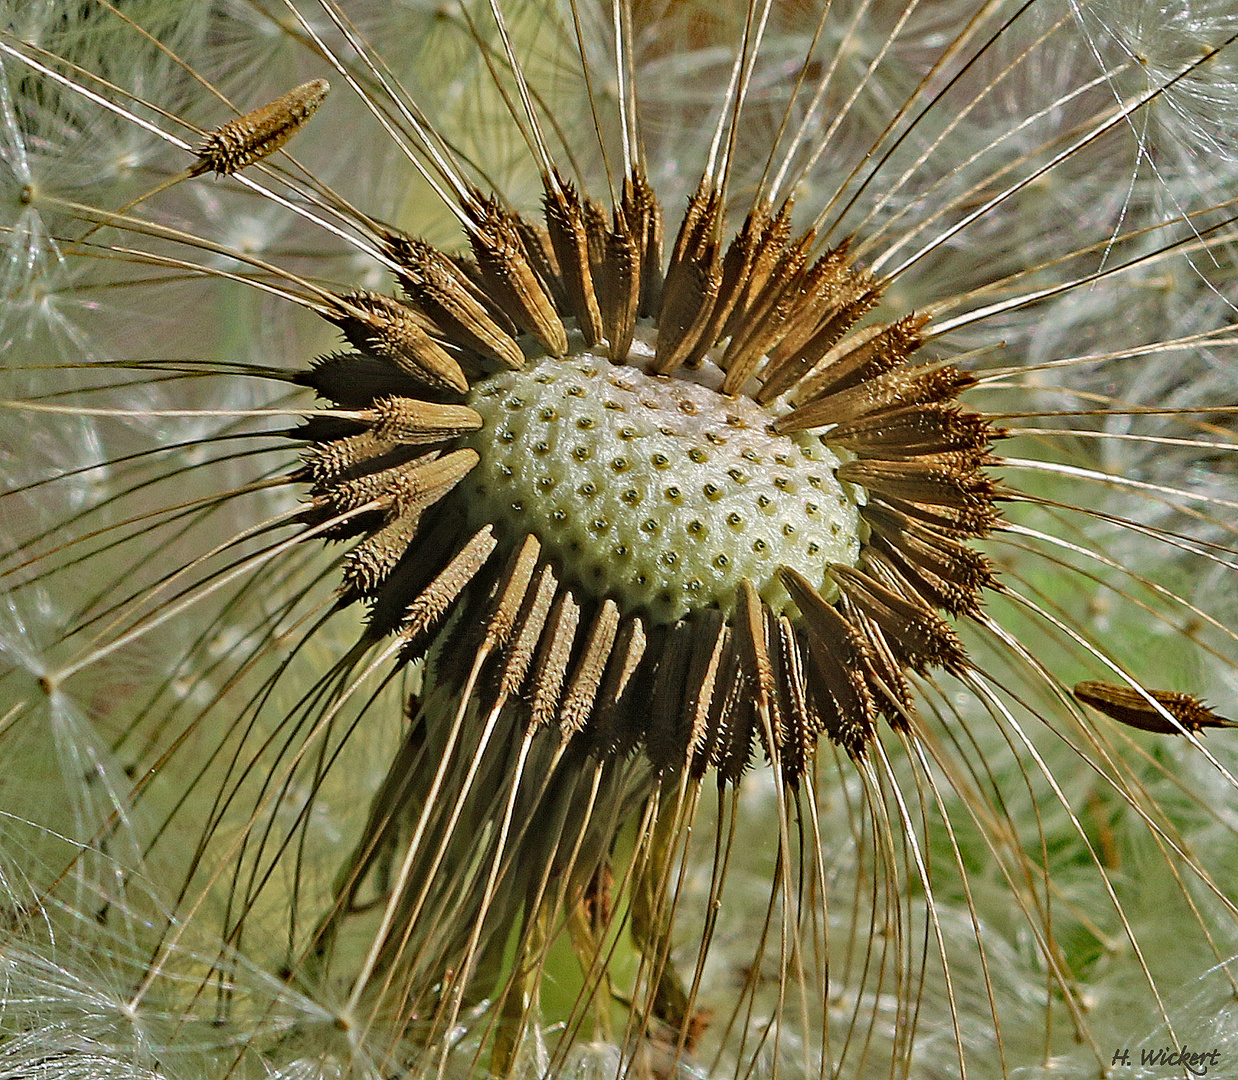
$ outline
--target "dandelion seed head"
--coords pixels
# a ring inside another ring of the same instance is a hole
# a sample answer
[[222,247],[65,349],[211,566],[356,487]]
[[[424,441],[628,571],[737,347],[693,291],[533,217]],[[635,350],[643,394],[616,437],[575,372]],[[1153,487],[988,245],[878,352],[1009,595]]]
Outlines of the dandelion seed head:
[[[1082,708],[1067,688],[1092,679],[1137,696],[1143,680],[1224,706],[1232,692],[1232,350],[1216,329],[1233,320],[1228,138],[1208,109],[1225,109],[1228,56],[1185,73],[1202,44],[1224,41],[1229,13],[1210,0],[1154,9],[1134,2],[829,6],[791,4],[740,12],[632,4],[630,35],[605,9],[526,3],[489,5],[375,4],[276,6],[157,3],[124,8],[194,72],[100,7],[32,3],[13,18],[4,140],[14,183],[4,276],[3,342],[27,358],[5,375],[6,541],[1,727],[9,760],[1,863],[17,915],[6,938],[4,1062],[22,1076],[663,1075],[1096,1075],[1107,1042],[1174,1028],[1195,1008],[1219,1018],[1198,1036],[1228,1046],[1224,959],[1233,956],[1234,759],[1224,731],[1158,738]],[[713,294],[674,299],[721,266],[748,213],[773,212],[792,193],[787,236],[818,228],[810,256],[837,249],[861,291],[908,260],[812,357],[767,341],[739,353],[759,307],[694,328]],[[328,76],[337,91],[283,155],[152,195],[77,243],[84,230],[192,164],[193,155],[79,93],[92,70],[116,84],[102,96],[190,143],[309,79]],[[713,173],[719,208],[691,256],[639,298],[634,367],[614,283],[627,255],[620,192],[644,169],[671,236],[711,196],[701,170],[730,118]],[[768,463],[791,445],[790,484],[822,464],[840,547],[802,559],[825,530]],[[884,415],[906,383],[949,371],[940,400]],[[838,363],[860,366],[880,422],[823,372]],[[866,367],[868,336],[907,321],[910,345]],[[690,550],[731,534],[729,578]],[[1129,115],[1037,176],[1054,154],[1129,105]],[[721,405],[749,428],[701,419]]]

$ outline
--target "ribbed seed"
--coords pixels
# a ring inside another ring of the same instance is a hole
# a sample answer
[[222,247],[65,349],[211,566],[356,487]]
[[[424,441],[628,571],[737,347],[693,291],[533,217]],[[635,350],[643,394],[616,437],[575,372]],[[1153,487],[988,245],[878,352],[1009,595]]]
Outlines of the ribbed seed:
[[566,332],[552,301],[526,256],[521,235],[512,217],[492,199],[470,208],[476,226],[470,238],[480,273],[494,301],[520,329],[533,335],[552,357],[565,355],[568,347]]
[[1095,681],[1077,683],[1073,690],[1074,696],[1083,703],[1128,726],[1159,734],[1182,734],[1184,730],[1191,733],[1214,727],[1238,727],[1238,723],[1215,713],[1198,698],[1186,693],[1145,689],[1141,691],[1133,687],[1116,685]]
[[230,121],[208,134],[196,152],[199,160],[189,171],[189,176],[197,176],[213,170],[218,175],[232,174],[277,151],[294,135],[315,112],[330,90],[329,83],[321,78],[300,85],[277,99]]
[[339,326],[347,339],[355,348],[392,363],[405,372],[430,387],[466,392],[469,384],[459,365],[431,335],[433,323],[420,312],[392,298],[365,291],[355,291],[338,297],[338,310],[327,316]]
[[601,340],[603,332],[600,310],[594,287],[584,210],[575,188],[556,173],[547,177],[544,198],[545,215],[548,231],[565,287],[568,301],[586,345],[591,347]]

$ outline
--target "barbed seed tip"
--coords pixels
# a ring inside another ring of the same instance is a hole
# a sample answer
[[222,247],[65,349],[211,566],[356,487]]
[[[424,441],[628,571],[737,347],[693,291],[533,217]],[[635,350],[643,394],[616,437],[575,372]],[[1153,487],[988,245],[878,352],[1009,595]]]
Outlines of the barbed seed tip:
[[226,123],[207,135],[202,145],[196,151],[198,162],[188,170],[192,177],[212,171],[219,175],[230,175],[272,154],[282,148],[315,112],[330,90],[330,84],[320,77],[300,85],[273,101]]

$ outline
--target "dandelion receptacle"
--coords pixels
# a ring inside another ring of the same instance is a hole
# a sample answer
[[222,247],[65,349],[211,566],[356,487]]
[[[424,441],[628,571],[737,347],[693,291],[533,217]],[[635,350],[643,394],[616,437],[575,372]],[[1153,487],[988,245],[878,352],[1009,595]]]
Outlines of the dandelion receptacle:
[[31,1],[6,8],[0,38],[4,188],[0,686],[1,1075],[50,1077],[1095,1077],[1195,1060],[1238,1069],[1238,821],[1235,359],[1238,19],[1218,0],[776,2],[252,0]]

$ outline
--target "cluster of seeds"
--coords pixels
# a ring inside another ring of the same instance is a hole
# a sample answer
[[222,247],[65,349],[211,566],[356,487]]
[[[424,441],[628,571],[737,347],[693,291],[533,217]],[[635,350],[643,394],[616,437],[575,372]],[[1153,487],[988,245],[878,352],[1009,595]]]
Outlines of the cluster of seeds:
[[660,768],[717,769],[730,781],[747,768],[758,742],[790,781],[798,779],[823,733],[857,755],[869,744],[878,714],[900,727],[915,710],[905,672],[965,668],[964,648],[943,615],[973,616],[993,577],[986,559],[969,545],[997,524],[994,483],[985,473],[993,428],[954,400],[973,380],[952,366],[914,361],[926,320],[918,315],[861,326],[882,288],[851,261],[845,242],[812,257],[815,233],[792,238],[789,206],[753,210],[724,251],[722,203],[707,179],[691,201],[663,274],[660,206],[639,172],[632,173],[611,215],[555,174],[547,174],[545,228],[470,192],[461,203],[472,228],[472,256],[451,255],[376,223],[374,239],[406,295],[327,294],[316,304],[355,350],[322,360],[304,380],[336,404],[302,429],[313,501],[305,516],[321,534],[361,538],[345,559],[342,599],[370,602],[372,637],[399,634],[409,657],[421,655],[449,613],[459,611],[458,673],[498,666],[478,684],[529,700],[534,727],[550,726],[603,754],[640,749]]

